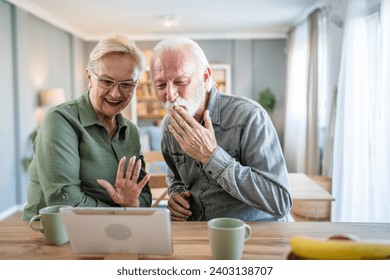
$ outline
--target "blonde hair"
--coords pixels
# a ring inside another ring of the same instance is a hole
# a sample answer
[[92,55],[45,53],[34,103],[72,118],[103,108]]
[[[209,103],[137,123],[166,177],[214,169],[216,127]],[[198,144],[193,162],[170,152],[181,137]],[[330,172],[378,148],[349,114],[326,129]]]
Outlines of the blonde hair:
[[124,34],[116,33],[118,34],[109,34],[104,38],[99,41],[90,54],[89,60],[87,68],[92,70],[96,68],[96,63],[106,54],[115,52],[123,54],[128,55],[133,58],[136,62],[137,70],[134,74],[136,80],[140,79],[146,68],[146,60],[144,55],[142,51],[137,47],[132,39],[128,35]]

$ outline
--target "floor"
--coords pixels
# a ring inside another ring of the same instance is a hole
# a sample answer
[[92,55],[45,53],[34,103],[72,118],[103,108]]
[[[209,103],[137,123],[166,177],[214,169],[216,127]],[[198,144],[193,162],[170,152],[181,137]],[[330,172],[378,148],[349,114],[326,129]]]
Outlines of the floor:
[[18,212],[10,216],[3,220],[4,221],[14,221],[21,220],[22,212]]

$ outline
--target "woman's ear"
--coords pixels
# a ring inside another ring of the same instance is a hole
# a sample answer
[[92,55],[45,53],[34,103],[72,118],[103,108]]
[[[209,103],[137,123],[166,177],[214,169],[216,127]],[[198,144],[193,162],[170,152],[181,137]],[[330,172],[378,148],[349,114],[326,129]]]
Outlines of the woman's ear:
[[86,71],[86,77],[88,84],[88,89],[91,89],[92,85],[91,80],[91,73],[90,75],[89,71],[87,67],[85,71]]

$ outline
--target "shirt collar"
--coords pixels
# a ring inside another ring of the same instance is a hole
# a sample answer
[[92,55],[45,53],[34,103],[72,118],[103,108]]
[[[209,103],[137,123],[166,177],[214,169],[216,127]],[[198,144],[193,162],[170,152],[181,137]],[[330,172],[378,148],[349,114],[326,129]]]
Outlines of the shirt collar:
[[86,127],[97,124],[101,124],[90,102],[89,97],[89,90],[88,92],[84,94],[79,98],[77,99],[78,109],[80,118],[81,126]]
[[217,87],[213,87],[210,92],[209,95],[208,108],[207,108],[209,111],[211,120],[213,124],[215,124],[219,125],[220,123],[220,94],[216,88]]

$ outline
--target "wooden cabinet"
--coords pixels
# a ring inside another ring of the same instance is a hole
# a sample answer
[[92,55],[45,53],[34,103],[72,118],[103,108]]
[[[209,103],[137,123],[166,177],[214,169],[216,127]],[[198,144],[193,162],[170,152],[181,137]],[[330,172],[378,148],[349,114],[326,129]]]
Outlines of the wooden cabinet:
[[[132,99],[128,109],[125,110],[124,115],[140,126],[150,125],[160,121],[166,113],[164,106],[159,100],[157,96],[151,81],[149,68],[147,69],[137,87],[137,91]],[[212,74],[218,89],[222,92],[230,94],[231,92],[231,82],[230,65],[226,64],[211,64]]]
[[166,112],[164,106],[159,100],[157,96],[150,77],[150,71],[146,71],[141,79],[137,88],[136,97],[136,101],[137,118],[140,120],[161,120],[164,116]]

